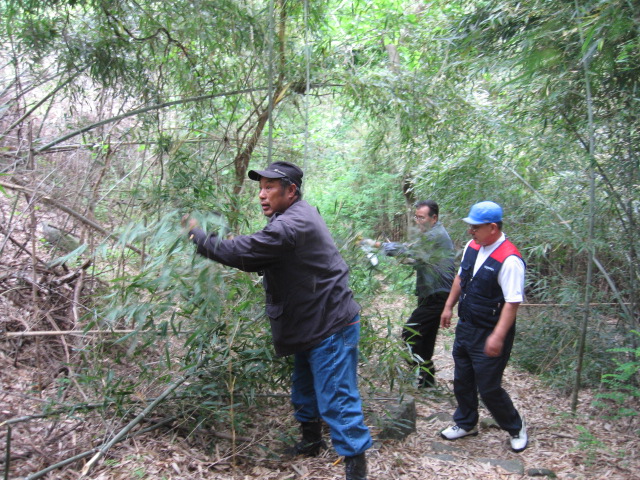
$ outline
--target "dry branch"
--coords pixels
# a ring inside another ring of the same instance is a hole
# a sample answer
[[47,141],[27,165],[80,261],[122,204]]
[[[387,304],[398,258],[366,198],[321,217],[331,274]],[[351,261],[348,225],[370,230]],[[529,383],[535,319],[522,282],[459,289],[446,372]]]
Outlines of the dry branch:
[[41,153],[66,140],[96,128],[107,124],[116,122],[123,119],[151,111],[182,104],[201,101],[220,97],[237,95],[246,93],[250,93],[268,89],[265,87],[261,88],[249,88],[220,93],[197,96],[153,105],[138,109],[95,123],[74,131],[51,142],[36,150],[35,153]]
[[35,255],[30,251],[22,244],[11,236],[9,232],[0,225],[0,233],[4,234],[13,244],[25,253],[31,257],[35,258],[37,262],[46,266],[46,262],[42,260]]
[[[116,242],[120,237],[113,233],[108,231],[98,224],[72,209],[45,195],[36,195],[34,191],[22,186],[4,182],[0,182],[0,186],[13,190],[25,193],[32,195],[39,200],[55,207],[72,216],[86,225],[96,230],[104,235],[108,238],[115,238]],[[136,247],[129,244],[124,244],[127,248],[142,256],[146,256],[146,254]]]
[[[52,471],[85,458],[93,454],[99,449],[95,448],[89,450],[70,458],[64,460],[48,467],[25,478],[25,480],[34,480],[43,476]],[[140,434],[147,433],[163,426],[173,421],[174,417],[168,418],[148,428],[142,430],[126,438]],[[122,438],[119,441],[126,439]]]
[[72,304],[72,318],[74,327],[79,322],[80,316],[78,310],[78,306],[80,303],[80,296],[84,283],[84,276],[85,270],[80,268],[80,273],[79,278],[75,285]]
[[114,445],[120,441],[138,424],[161,403],[175,390],[192,376],[204,362],[204,358],[185,375],[170,385],[150,404],[138,415],[107,443],[102,445],[88,463],[84,467],[79,478],[84,478],[98,461]]
[[61,277],[53,279],[52,282],[55,286],[59,286],[63,284],[71,283],[77,278],[81,276],[83,271],[90,267],[93,261],[89,260],[85,261],[81,267]]
[[125,329],[121,330],[90,330],[86,331],[80,330],[68,330],[64,331],[60,330],[48,331],[33,331],[11,332],[0,332],[0,338],[4,337],[13,338],[47,336],[56,336],[77,335],[81,336],[90,335],[123,334],[138,333],[152,333],[157,334],[160,332],[154,331],[143,331],[132,329]]

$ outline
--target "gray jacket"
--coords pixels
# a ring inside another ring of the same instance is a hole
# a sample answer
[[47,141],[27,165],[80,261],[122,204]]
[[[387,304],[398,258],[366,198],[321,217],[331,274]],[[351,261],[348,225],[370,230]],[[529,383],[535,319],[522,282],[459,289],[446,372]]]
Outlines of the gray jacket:
[[387,242],[382,245],[386,255],[393,256],[406,256],[412,259],[416,274],[416,295],[421,299],[437,293],[448,293],[451,289],[452,283],[455,276],[455,247],[442,223],[438,221],[429,229],[419,235],[415,242],[407,243]]
[[360,308],[348,286],[348,267],[338,251],[327,227],[317,210],[301,199],[292,205],[283,213],[273,215],[264,229],[251,235],[239,236],[232,239],[222,239],[197,229],[191,231],[198,253],[220,263],[249,272],[262,272],[266,297],[266,312],[270,320],[274,344],[277,355],[284,356],[307,350],[340,330],[350,323],[359,312]]

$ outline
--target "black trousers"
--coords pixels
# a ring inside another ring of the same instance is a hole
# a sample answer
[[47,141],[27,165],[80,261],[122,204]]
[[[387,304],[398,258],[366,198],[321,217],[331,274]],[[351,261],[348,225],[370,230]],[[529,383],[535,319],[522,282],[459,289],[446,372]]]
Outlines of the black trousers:
[[513,435],[517,434],[522,427],[522,419],[508,394],[502,386],[503,374],[509,360],[515,337],[515,326],[511,328],[505,339],[501,355],[497,357],[488,357],[484,352],[487,337],[492,333],[493,329],[479,328],[474,326],[471,322],[460,319],[457,325],[452,353],[455,365],[454,380],[454,392],[458,405],[453,417],[456,425],[468,431],[475,427],[479,419],[479,409],[478,393],[500,427]]
[[414,356],[420,357],[422,361],[417,363],[421,366],[421,386],[427,386],[434,385],[436,371],[432,359],[434,351],[436,339],[440,324],[440,317],[448,296],[448,292],[441,292],[425,297],[418,297],[418,306],[412,313],[405,325],[402,333],[402,337],[410,346],[411,351]]

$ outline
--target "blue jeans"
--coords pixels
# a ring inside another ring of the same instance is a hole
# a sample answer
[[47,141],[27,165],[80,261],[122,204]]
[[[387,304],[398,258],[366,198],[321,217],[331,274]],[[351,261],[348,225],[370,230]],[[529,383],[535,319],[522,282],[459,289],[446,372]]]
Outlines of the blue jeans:
[[359,314],[351,324],[323,341],[318,345],[307,351],[295,354],[292,381],[291,401],[295,410],[294,415],[299,422],[309,422],[322,418],[330,428],[332,443],[337,453],[343,456],[353,456],[362,453],[372,445],[372,440],[368,429],[364,423],[361,401],[357,384],[358,346],[360,333]]

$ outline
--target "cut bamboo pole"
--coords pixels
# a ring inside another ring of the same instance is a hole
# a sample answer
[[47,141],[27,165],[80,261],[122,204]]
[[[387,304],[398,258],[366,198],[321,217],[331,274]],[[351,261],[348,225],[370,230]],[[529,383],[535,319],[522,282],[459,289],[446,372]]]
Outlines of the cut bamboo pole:
[[151,412],[180,386],[192,376],[200,367],[204,363],[204,359],[201,359],[198,364],[185,375],[168,386],[157,399],[150,404],[137,416],[109,441],[99,447],[97,452],[84,467],[79,478],[85,478],[93,467],[106,453],[111,447],[120,441]]
[[[77,336],[96,335],[126,334],[137,333],[141,333],[162,334],[162,332],[155,330],[116,329],[118,330],[91,330],[85,331],[81,330],[53,331],[31,331],[9,332],[0,332],[0,338],[20,338],[27,337],[50,336],[77,335]],[[181,332],[176,332],[182,334],[193,333],[193,331],[183,331]]]

